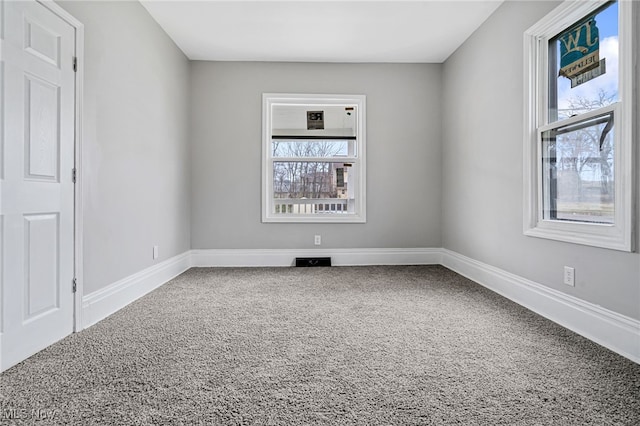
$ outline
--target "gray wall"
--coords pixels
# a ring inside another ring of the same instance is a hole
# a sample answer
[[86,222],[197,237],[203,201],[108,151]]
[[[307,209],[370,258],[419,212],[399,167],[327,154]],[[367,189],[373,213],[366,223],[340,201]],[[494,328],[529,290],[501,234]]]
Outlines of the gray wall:
[[[313,234],[322,234],[322,248],[344,248],[441,247],[441,65],[425,64],[333,64],[193,62],[191,78],[192,115],[192,247],[214,249],[313,248]],[[261,224],[261,98],[263,92],[361,94],[367,95],[367,224]]]
[[[60,2],[61,6],[83,23],[85,27],[83,175],[84,220],[84,294],[92,292],[190,248],[190,186],[188,129],[189,95],[189,61],[138,2]],[[159,245],[160,259],[152,260],[152,245]]]
[[[640,320],[640,255],[523,236],[523,32],[552,9],[557,3],[545,2],[506,2],[444,64],[443,181],[443,247],[631,317]],[[563,265],[576,267],[576,287],[572,288],[562,284]]]
[[[86,53],[83,157],[85,294],[153,265],[151,246],[160,245],[160,261],[193,248],[313,248],[313,234],[323,235],[323,248],[443,247],[640,320],[640,255],[526,237],[522,233],[522,123],[523,83],[522,32],[554,7],[554,2],[507,2],[444,64],[321,64],[189,62],[138,2],[60,2],[63,7],[85,24]],[[367,224],[260,224],[261,93],[265,92],[347,93],[368,95]],[[562,266],[576,267],[576,288],[562,285]]]

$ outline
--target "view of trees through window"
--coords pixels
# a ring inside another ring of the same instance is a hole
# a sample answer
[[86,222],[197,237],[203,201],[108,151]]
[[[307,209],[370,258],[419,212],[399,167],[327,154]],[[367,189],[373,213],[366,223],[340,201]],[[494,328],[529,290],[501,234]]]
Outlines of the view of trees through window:
[[545,180],[548,196],[543,197],[549,202],[545,207],[545,215],[552,219],[600,223],[613,223],[614,213],[614,200],[613,169],[614,165],[613,150],[613,115],[609,113],[575,125],[548,131],[543,133],[543,146],[545,166]]
[[273,161],[273,189],[274,198],[302,199],[325,199],[348,198],[348,175],[352,164],[339,161],[341,157],[347,157],[352,141],[344,140],[272,140],[272,154],[274,158],[280,158],[284,161]]

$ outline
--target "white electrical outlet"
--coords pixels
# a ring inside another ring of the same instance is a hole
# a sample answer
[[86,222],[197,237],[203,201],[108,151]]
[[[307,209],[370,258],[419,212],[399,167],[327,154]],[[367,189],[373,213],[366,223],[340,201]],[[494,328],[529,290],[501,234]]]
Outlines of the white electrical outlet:
[[575,286],[575,269],[572,267],[565,266],[564,269],[564,284],[571,286]]
[[314,244],[317,245],[321,245],[321,235],[315,235],[314,240]]
[[159,248],[156,244],[154,247],[153,245],[153,259],[157,259],[159,256]]

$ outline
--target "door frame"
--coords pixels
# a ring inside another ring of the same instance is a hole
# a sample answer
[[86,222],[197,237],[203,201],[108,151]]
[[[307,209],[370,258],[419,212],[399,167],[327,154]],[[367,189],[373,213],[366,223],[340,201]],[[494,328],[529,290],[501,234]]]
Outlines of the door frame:
[[74,167],[76,171],[76,179],[74,187],[74,276],[76,280],[76,290],[74,294],[73,332],[82,331],[82,324],[83,272],[83,204],[82,192],[83,185],[82,150],[83,128],[82,124],[84,67],[84,25],[59,5],[52,0],[35,0],[40,4],[65,21],[75,29],[75,55],[76,59],[74,121]]

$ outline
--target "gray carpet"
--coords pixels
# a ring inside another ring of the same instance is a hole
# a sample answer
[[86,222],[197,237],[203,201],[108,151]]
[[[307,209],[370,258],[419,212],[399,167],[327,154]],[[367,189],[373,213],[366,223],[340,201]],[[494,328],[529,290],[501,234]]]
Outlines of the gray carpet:
[[398,266],[394,267],[213,269],[192,269],[105,320],[50,347],[0,375],[2,424],[67,424],[90,425],[177,424],[274,425],[326,424],[385,425],[443,424],[488,425],[640,425],[640,366],[615,354],[439,266]]

